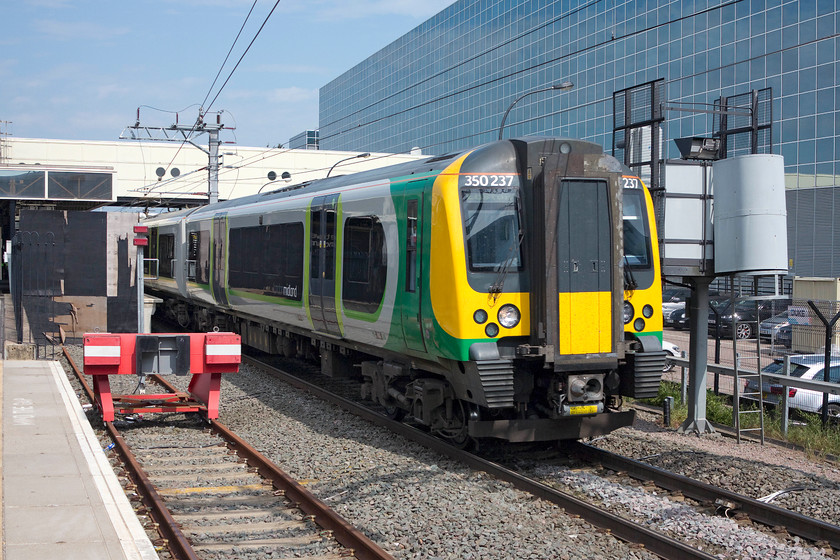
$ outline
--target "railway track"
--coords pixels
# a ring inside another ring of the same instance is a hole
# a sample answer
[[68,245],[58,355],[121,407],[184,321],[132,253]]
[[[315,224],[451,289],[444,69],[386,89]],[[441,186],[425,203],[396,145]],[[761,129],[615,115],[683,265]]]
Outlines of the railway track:
[[682,543],[666,535],[649,529],[643,525],[622,518],[606,511],[598,505],[593,505],[520,474],[497,463],[489,461],[469,452],[456,448],[441,440],[408,425],[390,420],[381,414],[353,401],[337,395],[323,388],[252,357],[242,358],[255,366],[267,369],[285,382],[311,393],[371,422],[384,426],[408,439],[425,446],[443,455],[467,465],[474,469],[485,472],[501,480],[511,483],[514,487],[562,507],[569,514],[577,516],[625,541],[638,544],[663,558],[682,559],[710,559],[714,557],[705,552]]
[[706,504],[713,505],[727,515],[745,515],[754,522],[774,527],[782,527],[788,532],[814,542],[825,543],[836,549],[840,549],[840,526],[832,524],[718,487],[658,468],[640,461],[625,457],[591,446],[578,442],[568,446],[574,456],[612,471],[624,473],[637,480],[652,482],[658,487],[671,492],[677,492],[684,496]]
[[[327,560],[354,558],[361,560],[383,560],[393,558],[247,443],[218,421],[208,424],[199,417],[191,417],[181,421],[126,423],[105,423],[106,430],[114,442],[114,448],[143,502],[140,513],[147,513],[157,525],[167,548],[176,559],[232,558],[244,554],[273,554],[272,558],[303,558]],[[66,350],[65,356],[92,402],[94,393]],[[171,392],[178,392],[162,378],[150,377]]]
[[[253,365],[267,369],[282,380],[307,391],[371,422],[385,426],[407,438],[471,467],[488,473],[540,498],[551,502],[628,542],[636,543],[664,558],[711,558],[710,554],[605,510],[603,504],[591,504],[498,463],[453,447],[447,443],[405,424],[389,420],[381,414],[353,400],[345,398],[253,357],[244,357]],[[676,495],[698,501],[705,509],[718,510],[721,514],[747,518],[756,523],[806,539],[826,548],[840,549],[840,527],[770,504],[581,443],[575,443],[565,447],[564,452],[575,458],[652,484]],[[346,385],[346,380],[330,380],[338,386]]]

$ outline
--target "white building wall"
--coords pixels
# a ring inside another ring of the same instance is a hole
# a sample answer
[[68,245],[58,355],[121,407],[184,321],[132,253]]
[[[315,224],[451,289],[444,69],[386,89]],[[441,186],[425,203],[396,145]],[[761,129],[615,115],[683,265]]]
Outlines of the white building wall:
[[[22,138],[8,137],[1,165],[9,167],[21,164],[96,170],[106,168],[115,169],[114,197],[132,197],[153,202],[161,198],[206,199],[208,190],[208,157],[203,151],[189,144],[127,140],[110,142]],[[291,174],[291,184],[325,177],[331,166],[342,159],[354,156],[357,152],[263,148],[223,144],[220,149],[222,160],[219,176],[219,200],[254,194],[263,186],[267,191],[287,184],[279,179],[266,187],[268,173],[273,170],[279,178],[284,171]],[[351,160],[336,167],[332,175],[346,174],[421,159],[429,156],[384,153],[374,154],[367,158]],[[155,170],[160,167],[167,168],[166,176],[159,181]],[[177,168],[180,172],[178,179],[171,176],[171,168]]]

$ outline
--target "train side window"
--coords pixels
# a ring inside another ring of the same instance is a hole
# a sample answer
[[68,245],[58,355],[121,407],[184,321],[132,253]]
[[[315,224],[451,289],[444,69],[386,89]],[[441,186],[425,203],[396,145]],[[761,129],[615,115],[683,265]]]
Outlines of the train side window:
[[304,227],[302,223],[290,223],[283,226],[282,240],[283,252],[283,277],[282,282],[283,296],[291,299],[302,300],[302,288],[304,257]]
[[210,253],[209,248],[209,229],[200,229],[202,230],[189,232],[188,248],[187,273],[188,280],[193,280],[199,283],[209,284],[209,268],[210,264],[209,257]]
[[311,213],[311,220],[310,227],[311,231],[310,254],[310,278],[315,279],[320,277],[320,254],[321,232],[321,210],[313,210]]
[[210,284],[210,233],[209,229],[201,229],[199,232],[199,254],[197,272],[197,281],[204,284]]
[[231,228],[229,234],[230,247],[228,268],[229,282],[231,288],[244,287],[242,278],[243,272],[243,260],[241,248],[243,245],[242,236],[242,228]]
[[335,258],[336,236],[336,211],[333,209],[325,209],[326,222],[325,248],[325,258],[323,280],[333,280],[335,277]]
[[158,228],[154,227],[149,228],[149,243],[148,252],[144,260],[143,267],[144,272],[143,273],[145,277],[159,276],[159,267],[155,267],[151,261],[158,258],[158,247],[157,243],[158,239]]
[[173,278],[174,247],[175,245],[174,234],[160,234],[157,239],[159,264],[158,265],[159,275],[162,277]]
[[196,281],[196,266],[199,250],[199,236],[197,230],[188,234],[188,252],[186,264],[187,266],[187,280]]
[[373,314],[378,309],[384,295],[387,273],[387,264],[384,228],[377,217],[358,217],[346,219],[344,232],[342,298],[346,309]]
[[267,238],[264,244],[266,248],[266,256],[264,260],[266,268],[265,274],[267,289],[272,295],[296,300],[300,300],[302,296],[303,259],[304,229],[302,223],[269,225]]
[[302,293],[301,283],[303,276],[304,226],[301,222],[256,227],[230,228],[229,282],[231,287],[297,300],[301,299]]
[[263,251],[265,232],[265,227],[246,227],[244,228],[231,228],[229,235],[230,246],[228,264],[228,272],[230,287],[254,290],[260,290],[264,288]]
[[416,292],[417,256],[418,209],[418,199],[412,199],[407,202],[407,217],[406,240],[406,275],[405,290],[408,292]]

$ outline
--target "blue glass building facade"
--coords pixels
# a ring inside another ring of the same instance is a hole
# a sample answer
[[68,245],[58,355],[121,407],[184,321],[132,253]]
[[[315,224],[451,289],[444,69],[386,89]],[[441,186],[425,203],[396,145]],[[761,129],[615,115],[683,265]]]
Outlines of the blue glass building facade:
[[[664,78],[664,101],[710,108],[716,99],[772,87],[772,151],[785,157],[788,197],[791,271],[799,275],[840,276],[840,224],[840,190],[836,189],[840,172],[840,43],[840,14],[836,0],[460,0],[323,87],[320,92],[320,147],[326,149],[400,153],[418,147],[428,154],[442,154],[496,140],[502,115],[514,99],[526,92],[569,80],[576,86],[568,92],[551,91],[528,96],[515,106],[506,120],[505,137],[533,134],[568,136],[595,141],[610,150],[613,139],[612,92]],[[714,129],[713,114],[682,112],[667,114],[667,138],[710,135]],[[666,157],[679,157],[676,148],[668,141]]]
[[312,149],[316,150],[319,149],[319,130],[306,130],[289,139],[288,148],[291,149]]

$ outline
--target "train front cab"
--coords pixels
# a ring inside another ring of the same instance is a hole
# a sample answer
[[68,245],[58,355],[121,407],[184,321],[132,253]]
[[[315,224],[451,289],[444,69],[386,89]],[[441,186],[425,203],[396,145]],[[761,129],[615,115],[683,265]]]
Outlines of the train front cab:
[[534,429],[542,432],[540,439],[593,437],[633,423],[634,412],[617,412],[619,383],[618,369],[626,358],[621,319],[623,278],[620,265],[622,257],[621,202],[621,173],[618,161],[604,154],[599,144],[554,138],[546,141],[528,141],[519,148],[527,165],[523,173],[534,178],[529,188],[523,190],[524,207],[528,210],[528,231],[533,232],[528,244],[531,284],[531,329],[528,344],[517,349],[520,354],[543,354],[544,362],[533,377],[545,402],[539,403],[547,417]]
[[[432,233],[431,293],[434,315],[442,331],[460,340],[463,375],[452,377],[457,396],[479,406],[470,421],[469,433],[473,438],[491,437],[517,441],[554,440],[596,436],[633,423],[634,413],[613,411],[619,402],[619,369],[626,360],[626,345],[622,325],[623,293],[621,197],[621,165],[595,144],[571,140],[531,139],[496,143],[469,154],[441,175],[458,177],[457,198],[438,201],[433,223],[439,225]],[[511,306],[519,320],[507,327],[501,324]],[[436,198],[445,198],[444,189],[437,187]]]

